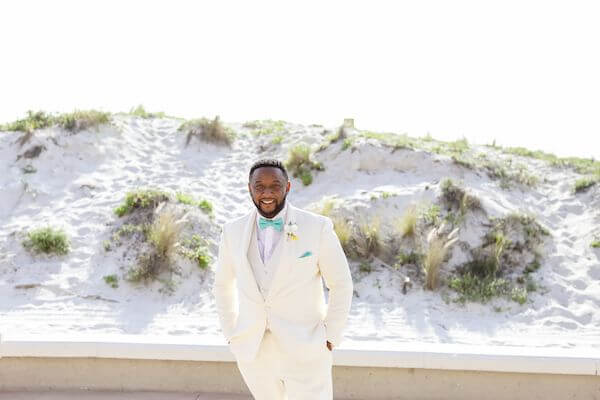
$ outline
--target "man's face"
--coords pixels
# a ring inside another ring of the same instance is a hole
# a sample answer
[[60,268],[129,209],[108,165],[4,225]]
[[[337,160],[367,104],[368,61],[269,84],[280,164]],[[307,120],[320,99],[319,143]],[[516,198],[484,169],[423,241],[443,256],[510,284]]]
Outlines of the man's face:
[[264,217],[271,218],[275,216],[285,205],[285,200],[290,188],[290,182],[286,180],[281,169],[274,167],[261,167],[254,170],[248,185],[251,197],[260,214]]

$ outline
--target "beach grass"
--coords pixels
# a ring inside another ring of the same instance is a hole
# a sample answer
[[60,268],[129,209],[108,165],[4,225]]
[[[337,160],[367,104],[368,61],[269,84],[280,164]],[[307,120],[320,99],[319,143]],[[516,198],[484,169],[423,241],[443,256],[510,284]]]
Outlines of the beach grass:
[[56,229],[49,227],[38,228],[28,232],[27,237],[22,243],[25,248],[36,253],[41,253],[61,255],[67,254],[70,249],[70,242],[65,232],[61,229]]
[[221,122],[219,116],[217,116],[212,120],[205,118],[200,118],[184,122],[177,130],[186,134],[186,146],[190,144],[191,139],[195,137],[201,141],[217,144],[218,145],[231,146],[235,140],[236,136],[235,131],[229,127],[225,127]]
[[29,110],[26,117],[22,119],[6,124],[0,125],[0,131],[9,131],[32,132],[35,130],[49,127],[54,124],[54,117],[50,114],[43,111],[33,111]]
[[163,118],[167,115],[163,112],[148,112],[146,111],[144,106],[140,104],[141,105],[135,106],[137,107],[132,107],[128,113],[129,115],[145,119],[159,118]]
[[170,200],[169,194],[161,190],[149,189],[138,189],[127,193],[123,203],[114,209],[114,213],[119,217],[129,214],[136,209],[154,208],[161,202]]
[[305,186],[309,185],[313,179],[311,171],[314,170],[321,171],[325,169],[321,163],[313,161],[310,146],[304,143],[300,143],[291,148],[287,159],[285,163],[286,168],[292,173],[293,177],[300,178],[302,182]]
[[111,114],[107,112],[103,112],[95,110],[75,110],[74,112],[62,114],[56,117],[55,118],[55,123],[64,129],[70,132],[75,133],[92,128],[96,128],[101,125],[109,123],[111,120]]
[[66,113],[55,115],[41,111],[34,112],[29,110],[25,118],[4,125],[0,125],[0,131],[18,131],[30,133],[38,129],[47,128],[53,126],[58,126],[72,133],[76,133],[88,129],[97,127],[103,124],[110,123],[111,117],[111,113],[94,110],[76,110],[70,113]]

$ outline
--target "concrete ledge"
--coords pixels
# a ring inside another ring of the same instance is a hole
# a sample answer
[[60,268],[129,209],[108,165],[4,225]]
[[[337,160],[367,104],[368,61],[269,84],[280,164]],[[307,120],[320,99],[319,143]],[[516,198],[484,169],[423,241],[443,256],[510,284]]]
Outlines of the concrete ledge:
[[[503,372],[582,375],[598,376],[600,371],[600,349],[588,348],[565,349],[561,348],[542,348],[495,346],[470,346],[454,344],[410,343],[392,344],[388,343],[366,342],[360,344],[360,349],[342,347],[334,350],[334,366],[389,368],[403,368]],[[102,358],[223,362],[235,362],[235,359],[221,339],[202,338],[206,343],[198,344],[198,338],[170,336],[116,335],[55,336],[25,336],[13,337],[6,335],[0,335],[0,357],[89,358]]]
[[[8,391],[51,391],[66,390],[97,391],[114,390],[127,392],[132,391],[150,391],[205,392],[249,395],[235,362],[220,362],[102,358],[3,357],[0,361],[0,393]],[[336,366],[332,369],[335,399],[390,400],[503,400],[526,399],[562,400],[569,399],[600,399],[600,377],[587,375],[547,374],[535,374],[429,369]]]

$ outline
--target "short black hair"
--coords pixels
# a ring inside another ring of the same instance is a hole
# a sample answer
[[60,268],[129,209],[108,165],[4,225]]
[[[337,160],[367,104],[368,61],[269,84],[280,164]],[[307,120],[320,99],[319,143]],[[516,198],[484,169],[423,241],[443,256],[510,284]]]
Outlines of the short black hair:
[[266,167],[270,167],[277,168],[281,170],[286,180],[289,180],[287,171],[285,167],[282,162],[276,159],[262,159],[255,162],[250,169],[249,176],[249,180],[251,180],[254,171],[259,168]]

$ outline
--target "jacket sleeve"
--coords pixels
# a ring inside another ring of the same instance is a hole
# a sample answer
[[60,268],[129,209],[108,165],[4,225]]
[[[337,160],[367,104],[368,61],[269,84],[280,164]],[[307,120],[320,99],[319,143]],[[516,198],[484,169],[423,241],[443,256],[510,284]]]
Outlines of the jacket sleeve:
[[343,339],[343,335],[351,305],[353,294],[353,284],[348,263],[344,252],[337,236],[333,228],[333,224],[330,218],[326,218],[322,228],[319,253],[318,258],[318,263],[322,276],[329,291],[327,314],[325,320],[325,324],[327,335],[327,340],[337,347]]
[[231,250],[228,245],[224,227],[221,235],[218,253],[213,290],[213,294],[215,298],[216,306],[222,331],[228,342],[231,338],[237,317],[237,303],[236,280],[235,276]]

